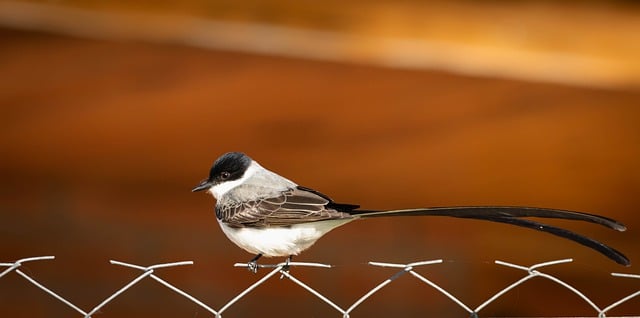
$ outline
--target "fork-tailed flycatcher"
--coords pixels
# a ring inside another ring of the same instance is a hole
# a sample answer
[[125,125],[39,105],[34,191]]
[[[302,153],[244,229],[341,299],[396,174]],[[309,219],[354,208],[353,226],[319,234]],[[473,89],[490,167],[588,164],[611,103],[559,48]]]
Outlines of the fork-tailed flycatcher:
[[618,231],[626,231],[624,225],[610,218],[586,213],[562,210],[530,207],[495,206],[440,207],[392,210],[359,210],[359,205],[337,203],[324,194],[309,188],[303,187],[275,173],[264,168],[245,154],[238,152],[231,152],[223,155],[214,162],[208,177],[192,190],[193,192],[206,190],[216,198],[215,213],[222,230],[231,241],[243,249],[256,255],[248,264],[250,270],[255,272],[257,268],[257,260],[262,256],[270,257],[285,256],[287,260],[312,246],[322,236],[335,228],[359,219],[394,216],[444,216],[484,220],[510,224],[545,232],[571,240],[600,252],[617,263],[628,266],[631,262],[622,253],[600,242],[564,229],[530,220],[525,217],[554,218],[585,221],[602,225]]

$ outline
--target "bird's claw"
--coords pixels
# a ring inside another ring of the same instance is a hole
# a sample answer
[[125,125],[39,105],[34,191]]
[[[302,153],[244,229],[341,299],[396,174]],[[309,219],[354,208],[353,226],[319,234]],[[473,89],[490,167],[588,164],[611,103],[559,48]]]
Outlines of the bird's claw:
[[288,274],[290,270],[290,265],[291,257],[290,257],[286,259],[285,263],[280,270],[281,274],[280,279],[283,279],[285,276],[285,274]]
[[257,273],[258,269],[258,265],[257,261],[254,260],[247,263],[247,269],[251,272],[255,274]]

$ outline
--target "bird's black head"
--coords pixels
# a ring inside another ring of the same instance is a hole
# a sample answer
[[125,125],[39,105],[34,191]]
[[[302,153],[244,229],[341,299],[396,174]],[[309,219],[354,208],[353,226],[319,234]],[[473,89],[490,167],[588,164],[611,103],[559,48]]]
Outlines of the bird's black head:
[[243,153],[239,152],[229,152],[219,157],[214,163],[210,170],[209,177],[193,189],[192,192],[206,190],[212,186],[223,182],[236,180],[241,178],[252,162],[252,159]]

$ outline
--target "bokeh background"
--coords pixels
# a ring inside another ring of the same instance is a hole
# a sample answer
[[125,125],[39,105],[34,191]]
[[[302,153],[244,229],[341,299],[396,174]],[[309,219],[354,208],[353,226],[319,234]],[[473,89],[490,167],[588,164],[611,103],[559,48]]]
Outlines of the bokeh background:
[[[226,151],[244,151],[266,167],[343,202],[360,203],[365,209],[460,205],[530,205],[599,213],[623,221],[630,230],[618,233],[589,224],[554,222],[608,243],[627,254],[635,264],[627,269],[588,249],[542,233],[479,221],[439,218],[380,219],[353,223],[328,235],[296,260],[334,264],[333,270],[293,268],[295,275],[345,308],[396,270],[367,267],[366,261],[405,262],[443,258],[446,263],[419,270],[470,305],[478,305],[523,274],[492,264],[497,259],[525,265],[569,257],[575,262],[547,269],[589,295],[601,308],[639,289],[637,280],[610,277],[611,272],[639,273],[640,183],[640,7],[631,1],[491,2],[454,1],[440,2],[406,1],[245,2],[192,0],[179,2],[128,1],[0,1],[0,151],[0,263],[31,256],[55,255],[57,260],[27,264],[21,269],[87,311],[139,273],[107,263],[111,259],[144,265],[192,259],[195,265],[159,271],[159,275],[217,309],[260,277],[231,266],[252,257],[229,242],[218,228],[211,197],[189,190],[205,177],[213,160]],[[407,276],[394,282],[353,312],[352,316],[466,316],[465,312],[432,289]],[[595,314],[581,299],[551,282],[536,279],[506,295],[481,312],[490,316],[582,316]],[[224,313],[230,317],[281,316],[337,316],[333,309],[286,280],[273,279]],[[102,309],[98,317],[206,317],[210,314],[153,281],[144,281]],[[78,314],[12,273],[0,279],[0,316],[74,317]],[[612,311],[611,315],[640,315],[640,300],[636,298]]]

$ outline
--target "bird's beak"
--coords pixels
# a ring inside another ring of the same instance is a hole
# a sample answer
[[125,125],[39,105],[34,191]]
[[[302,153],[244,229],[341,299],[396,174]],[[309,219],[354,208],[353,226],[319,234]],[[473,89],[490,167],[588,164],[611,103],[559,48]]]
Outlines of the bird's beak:
[[206,190],[212,186],[212,182],[209,182],[211,181],[204,179],[206,180],[204,180],[194,188],[193,187],[192,192],[196,192]]

